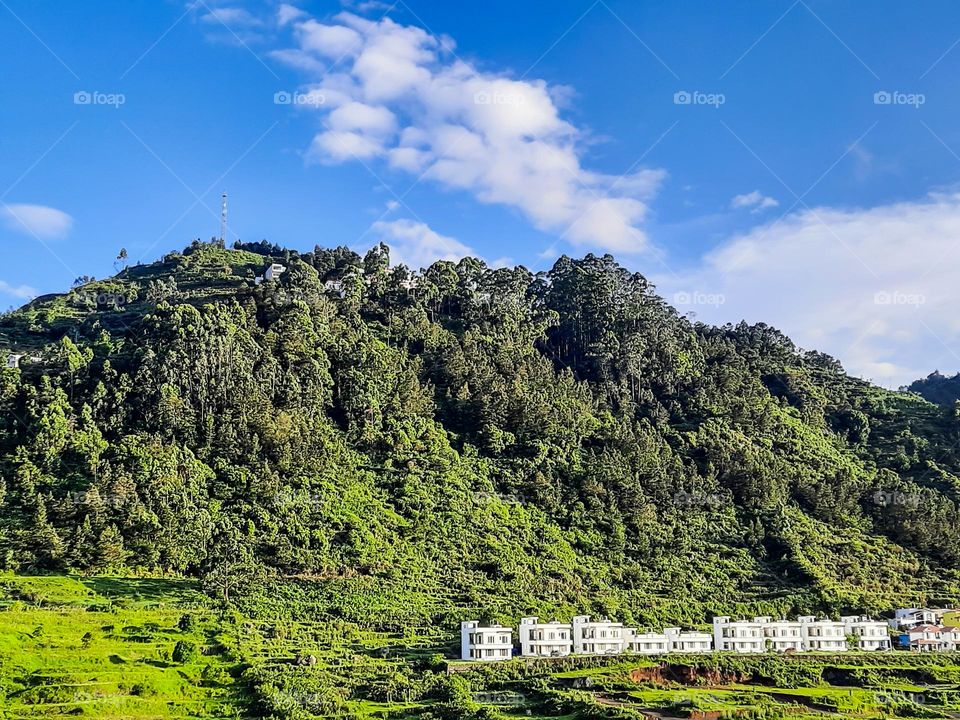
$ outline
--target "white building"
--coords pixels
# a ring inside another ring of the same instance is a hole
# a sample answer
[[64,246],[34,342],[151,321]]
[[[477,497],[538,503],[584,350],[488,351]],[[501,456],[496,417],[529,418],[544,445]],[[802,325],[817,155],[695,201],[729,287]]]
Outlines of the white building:
[[716,650],[741,653],[763,653],[766,649],[762,622],[742,620],[732,622],[729,616],[722,616],[713,618],[714,646]]
[[814,616],[803,616],[798,619],[803,626],[804,649],[808,651],[831,652],[841,652],[847,650],[845,623],[826,619],[817,620]]
[[888,624],[895,629],[901,630],[908,629],[921,625],[939,625],[943,620],[946,611],[937,609],[915,608],[904,608],[896,610],[894,618],[888,621]]
[[604,618],[592,622],[590,616],[583,615],[572,618],[573,642],[573,654],[617,654],[622,652],[624,648],[624,629],[622,623],[616,623]]
[[266,270],[264,274],[265,280],[275,280],[286,271],[285,266],[277,263],[272,263]]
[[925,652],[960,651],[960,627],[950,627],[928,624],[921,624],[906,630],[902,644],[915,651]]
[[277,263],[273,263],[266,268],[263,276],[257,276],[254,281],[256,286],[265,281],[270,281],[278,279],[280,275],[286,271],[286,267]]
[[670,652],[671,642],[666,633],[646,632],[641,633],[631,627],[624,630],[624,649],[629,652],[647,655],[655,655],[666,654]]
[[669,652],[694,653],[700,653],[711,652],[713,647],[713,638],[710,633],[694,631],[681,631],[681,629],[676,627],[664,628],[664,635],[669,639]]
[[6,366],[9,369],[14,369],[19,367],[20,360],[25,356],[21,354],[14,354],[12,353],[7,355]]
[[326,291],[336,295],[342,299],[345,297],[345,292],[342,280],[328,280],[323,284]]
[[758,617],[753,620],[762,622],[765,649],[775,652],[802,651],[804,647],[803,631],[802,624],[798,621],[792,621],[784,619],[776,620],[769,617]]
[[573,645],[571,624],[562,623],[555,621],[540,623],[537,617],[526,617],[521,619],[519,627],[520,655],[525,656],[548,657],[566,656],[571,654]]
[[512,628],[499,625],[481,626],[478,621],[463,621],[461,625],[461,659],[466,660],[495,661],[511,659],[513,650]]
[[858,640],[854,649],[872,651],[890,649],[891,646],[887,623],[873,620],[865,616],[845,616],[840,619],[844,624],[846,637],[854,636]]

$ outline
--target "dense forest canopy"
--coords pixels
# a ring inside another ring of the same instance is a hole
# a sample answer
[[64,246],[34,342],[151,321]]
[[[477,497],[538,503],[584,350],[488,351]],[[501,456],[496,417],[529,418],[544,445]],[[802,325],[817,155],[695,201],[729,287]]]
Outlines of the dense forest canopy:
[[945,376],[937,371],[924,378],[916,381],[903,390],[916,393],[931,402],[946,407],[953,407],[960,399],[960,373],[953,376]]
[[[0,568],[17,571],[135,572],[198,575],[226,600],[271,578],[317,578],[347,592],[374,590],[383,600],[381,619],[454,617],[460,612],[509,617],[520,612],[602,611],[635,622],[702,621],[713,612],[880,611],[901,603],[960,599],[960,421],[952,406],[941,408],[912,393],[887,391],[846,375],[834,358],[800,349],[769,325],[706,326],[676,313],[641,274],[628,271],[609,256],[561,257],[549,272],[489,267],[476,258],[437,262],[418,273],[393,265],[383,244],[361,256],[343,247],[300,253],[264,242],[228,248],[197,242],[157,263],[126,268],[109,280],[82,279],[66,294],[44,296],[0,318],[0,346],[25,357],[0,374]],[[436,600],[432,606],[389,601],[413,591]],[[276,281],[254,282],[273,261],[287,268]]]

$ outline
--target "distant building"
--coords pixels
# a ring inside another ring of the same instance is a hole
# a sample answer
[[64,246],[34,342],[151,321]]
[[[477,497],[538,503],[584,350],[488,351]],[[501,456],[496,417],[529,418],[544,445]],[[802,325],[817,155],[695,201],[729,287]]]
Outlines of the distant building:
[[40,362],[43,358],[38,355],[31,355],[20,353],[8,353],[6,360],[6,368],[11,369],[19,368],[21,361],[25,358],[33,362]]
[[[592,619],[587,615],[578,615],[569,624],[557,621],[542,622],[536,617],[522,617],[519,628],[520,655],[524,657],[564,657],[570,655],[615,655],[626,652],[642,655],[661,655],[671,653],[709,653],[716,651],[746,654],[801,652],[843,652],[848,650],[873,651],[890,649],[891,645],[887,623],[864,616],[844,616],[839,620],[802,616],[794,620],[776,619],[766,616],[735,620],[727,616],[714,617],[712,633],[667,626],[662,632],[648,631],[641,632],[605,618]],[[503,660],[512,657],[512,630],[499,625],[483,627],[475,621],[461,623],[463,660]],[[925,624],[908,629],[902,636],[901,644],[917,651],[960,650],[960,627]]]
[[946,612],[950,610],[918,608],[904,608],[896,610],[894,618],[887,622],[893,628],[898,630],[909,629],[919,625],[938,625],[942,622]]
[[624,647],[625,651],[635,653],[646,655],[655,655],[666,654],[670,652],[671,642],[669,637],[664,633],[648,632],[639,633],[636,629],[630,628],[625,629]]
[[872,651],[879,650],[889,650],[891,645],[887,622],[873,620],[865,616],[845,616],[840,619],[844,623],[846,635],[855,637],[858,641],[855,649]]
[[[801,616],[796,621],[776,620],[767,616],[759,616],[749,620],[732,620],[728,617],[714,617],[714,645],[717,650],[741,653],[749,653],[801,651],[841,652],[847,649],[847,626],[844,622],[826,619],[818,620],[813,616]],[[869,649],[874,649],[873,644],[879,644],[882,638],[877,634],[877,628],[883,624],[859,618],[848,618],[864,636]]]
[[766,649],[762,622],[744,620],[732,621],[730,617],[720,616],[713,619],[714,646],[716,650],[741,653],[763,653]]
[[497,625],[483,626],[477,621],[466,621],[461,623],[461,656],[463,660],[496,661],[511,659],[513,651],[512,628]]
[[669,652],[692,653],[704,653],[711,652],[713,647],[713,639],[711,634],[706,632],[690,631],[682,631],[679,627],[664,628],[664,635],[669,639]]
[[922,624],[909,628],[901,637],[901,645],[917,652],[935,652],[960,650],[960,627],[954,627],[929,624]]
[[571,624],[554,621],[546,623],[540,623],[537,617],[526,617],[521,619],[519,627],[520,655],[524,656],[553,657],[570,655],[573,649],[572,628]]
[[344,285],[342,280],[327,280],[324,284],[325,291],[338,296],[341,299],[345,297],[345,292]]
[[265,281],[272,281],[277,279],[285,272],[287,268],[279,263],[273,263],[266,268],[263,277],[259,276],[255,278],[255,284],[258,285]]
[[841,652],[847,650],[845,623],[826,619],[817,620],[814,616],[803,616],[798,618],[803,627],[804,643],[804,649],[808,651],[833,652]]
[[592,621],[590,616],[583,615],[572,618],[573,642],[573,654],[592,654],[601,655],[622,653],[624,648],[624,628],[622,623],[613,622],[605,618]]
[[766,649],[776,652],[789,652],[800,651],[804,650],[803,627],[799,621],[792,621],[784,619],[776,620],[769,617],[754,618],[763,622],[764,645]]

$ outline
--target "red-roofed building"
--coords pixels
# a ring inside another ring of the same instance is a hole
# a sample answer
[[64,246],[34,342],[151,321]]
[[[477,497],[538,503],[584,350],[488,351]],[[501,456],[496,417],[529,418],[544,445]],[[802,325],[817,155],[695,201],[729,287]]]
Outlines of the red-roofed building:
[[960,650],[960,628],[927,624],[920,624],[901,635],[901,644],[919,652],[946,651],[953,651]]

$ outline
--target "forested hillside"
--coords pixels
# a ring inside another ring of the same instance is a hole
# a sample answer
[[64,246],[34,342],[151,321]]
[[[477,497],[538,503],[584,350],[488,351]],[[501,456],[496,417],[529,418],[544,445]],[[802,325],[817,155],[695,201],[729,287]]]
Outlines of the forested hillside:
[[937,371],[922,379],[915,381],[905,389],[916,393],[931,402],[946,407],[953,407],[960,399],[960,373],[953,376],[945,376]]
[[[391,263],[384,245],[361,257],[346,248],[299,253],[260,243],[233,250],[198,242],[158,263],[126,268],[111,280],[82,282],[65,294],[42,297],[0,319],[0,347],[25,355],[18,368],[0,370],[0,563],[5,570],[184,574],[200,576],[211,593],[229,600],[252,594],[269,603],[285,594],[312,593],[343,617],[400,625],[431,620],[451,624],[463,614],[510,617],[520,612],[604,611],[630,622],[701,622],[713,612],[885,611],[896,603],[960,600],[960,422],[954,410],[852,379],[831,357],[798,349],[780,332],[766,325],[709,327],[676,313],[641,275],[627,271],[610,257],[560,258],[549,272],[489,267],[477,259],[436,263],[417,275]],[[253,282],[272,261],[288,267],[277,281]]]

